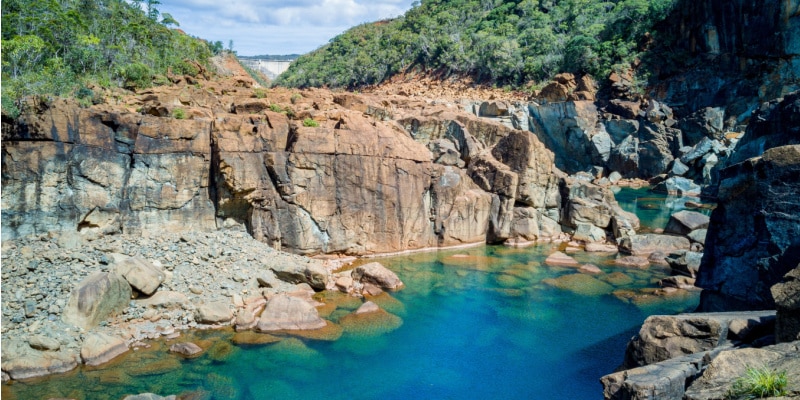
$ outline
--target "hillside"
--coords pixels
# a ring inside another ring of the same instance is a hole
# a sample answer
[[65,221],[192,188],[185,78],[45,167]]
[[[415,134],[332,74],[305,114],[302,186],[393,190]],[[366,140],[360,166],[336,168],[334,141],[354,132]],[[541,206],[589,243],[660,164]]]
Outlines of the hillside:
[[33,95],[75,95],[87,105],[103,101],[101,91],[120,87],[139,88],[169,83],[169,75],[195,75],[201,72],[212,54],[223,50],[220,42],[212,44],[187,35],[174,27],[179,23],[167,13],[161,14],[156,7],[160,2],[153,0],[128,2],[121,0],[82,1],[78,0],[49,1],[41,0],[10,0],[2,2],[2,82],[2,106],[4,114],[13,117],[19,114],[22,97]]
[[468,76],[480,82],[516,86],[548,80],[560,72],[587,73],[597,76],[607,76],[613,69],[627,69],[654,38],[656,33],[650,31],[658,22],[665,19],[677,0],[620,0],[599,2],[591,0],[516,0],[512,1],[446,0],[428,0],[418,4],[403,16],[393,20],[360,25],[342,34],[323,47],[302,57],[278,80],[278,84],[295,87],[321,86],[338,87],[354,87],[379,83],[394,75],[416,68],[435,72],[441,76]]

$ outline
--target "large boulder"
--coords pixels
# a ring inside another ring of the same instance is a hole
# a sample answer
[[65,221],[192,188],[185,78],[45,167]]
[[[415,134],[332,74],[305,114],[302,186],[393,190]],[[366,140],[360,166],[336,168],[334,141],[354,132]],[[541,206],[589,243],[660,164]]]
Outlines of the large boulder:
[[226,300],[217,300],[215,301],[208,301],[198,305],[195,311],[195,322],[206,324],[214,324],[230,322],[233,318],[233,313],[230,307],[230,301]]
[[129,349],[125,341],[119,338],[95,331],[86,337],[81,347],[80,354],[84,364],[91,366],[95,366],[104,364],[127,352]]
[[352,278],[356,281],[363,283],[369,283],[374,284],[386,290],[398,290],[403,288],[404,284],[395,273],[377,262],[372,262],[355,268],[352,273]]
[[717,207],[712,213],[705,244],[704,255],[697,278],[697,285],[705,290],[700,305],[701,310],[714,311],[740,309],[767,309],[776,307],[769,289],[791,270],[795,268],[800,257],[800,224],[795,216],[800,215],[800,158],[800,144],[769,149],[761,157],[748,160],[725,169],[720,173],[719,202]]
[[2,348],[2,371],[7,374],[13,379],[18,380],[31,378],[53,374],[66,372],[76,368],[80,361],[78,355],[74,350],[64,349],[57,351],[41,351],[34,349],[27,343],[20,339],[11,339],[9,340],[4,340]]
[[127,282],[135,289],[145,295],[152,295],[162,283],[166,277],[165,273],[160,269],[147,260],[140,257],[126,257],[119,261],[115,265],[115,272],[124,277]]
[[620,245],[620,250],[632,255],[648,255],[655,252],[671,253],[681,250],[689,250],[691,245],[687,238],[678,236],[657,234],[639,234],[623,239]]
[[776,332],[776,340],[779,342],[787,342],[800,340],[800,263],[796,268],[786,274],[782,280],[771,288],[771,292],[775,302],[777,311]]
[[628,343],[623,368],[632,368],[644,366],[679,357],[711,350],[724,345],[732,340],[749,343],[771,333],[774,321],[774,312],[768,311],[759,312],[682,314],[671,316],[658,315],[647,317],[637,336]]
[[710,218],[706,215],[695,211],[683,210],[671,215],[666,227],[665,227],[663,232],[685,236],[695,230],[708,228]]
[[283,330],[310,330],[322,328],[326,326],[326,322],[320,317],[317,310],[305,300],[299,298],[282,295],[277,295],[268,301],[264,310],[261,315],[256,330],[264,332]]
[[316,260],[308,259],[306,260],[300,260],[296,263],[290,263],[271,266],[271,270],[277,278],[286,282],[297,284],[300,283],[306,283],[316,290],[324,290],[328,280],[328,272],[324,264]]
[[80,282],[72,292],[63,313],[62,317],[65,322],[84,329],[89,329],[95,326],[112,314],[120,312],[128,305],[132,293],[130,285],[122,276],[115,273],[96,272]]

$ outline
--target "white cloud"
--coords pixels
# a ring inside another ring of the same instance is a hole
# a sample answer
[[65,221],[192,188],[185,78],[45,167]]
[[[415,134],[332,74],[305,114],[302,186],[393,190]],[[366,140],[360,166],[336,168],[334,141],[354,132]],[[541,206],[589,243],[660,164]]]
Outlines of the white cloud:
[[159,10],[163,13],[170,13],[180,24],[181,29],[192,35],[214,41],[222,41],[227,48],[229,39],[234,41],[234,49],[242,55],[304,53],[316,49],[350,27],[363,23],[399,16],[411,7],[412,0],[319,0],[315,1],[303,0],[290,2],[273,0],[162,0]]

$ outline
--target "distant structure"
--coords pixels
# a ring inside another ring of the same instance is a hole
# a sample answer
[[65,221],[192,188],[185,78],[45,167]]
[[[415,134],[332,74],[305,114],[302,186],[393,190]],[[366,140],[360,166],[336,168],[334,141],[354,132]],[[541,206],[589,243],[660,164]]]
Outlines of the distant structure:
[[239,57],[241,63],[264,74],[271,79],[275,79],[279,75],[287,70],[290,64],[296,59],[297,55],[292,55],[290,56],[266,56],[244,57]]

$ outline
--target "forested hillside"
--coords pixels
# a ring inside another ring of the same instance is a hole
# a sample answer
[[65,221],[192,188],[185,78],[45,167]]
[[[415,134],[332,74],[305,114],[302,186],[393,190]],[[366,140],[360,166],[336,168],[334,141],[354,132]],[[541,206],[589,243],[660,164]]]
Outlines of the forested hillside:
[[278,80],[278,84],[296,87],[318,86],[347,87],[379,83],[391,76],[416,66],[445,75],[470,76],[482,82],[516,85],[547,80],[559,72],[589,73],[598,76],[605,76],[615,67],[629,66],[654,38],[651,28],[668,15],[676,0],[444,0],[425,0],[417,4],[403,16],[393,20],[360,25],[335,38],[328,44],[302,57]]
[[195,74],[199,71],[196,63],[205,64],[213,52],[222,50],[222,43],[211,44],[170,28],[179,25],[169,14],[161,14],[158,10],[159,1],[153,0],[127,2],[123,0],[4,0],[2,6],[2,106],[5,113],[12,116],[19,112],[19,99],[29,95],[58,95],[73,94],[90,102],[95,95],[88,87],[94,85],[102,87],[145,87],[155,83],[166,83],[166,73],[170,70],[176,74]]

